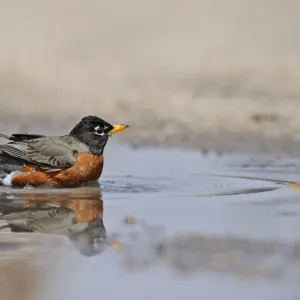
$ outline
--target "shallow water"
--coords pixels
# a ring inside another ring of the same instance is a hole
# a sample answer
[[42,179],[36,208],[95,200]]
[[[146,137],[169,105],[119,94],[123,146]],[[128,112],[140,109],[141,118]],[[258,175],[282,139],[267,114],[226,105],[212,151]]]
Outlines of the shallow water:
[[[275,157],[255,157],[234,155],[220,156],[213,154],[204,155],[197,151],[152,149],[153,148],[134,149],[111,142],[106,151],[104,172],[99,183],[75,189],[22,189],[0,188],[0,211],[2,215],[0,239],[0,258],[2,263],[22,257],[33,265],[21,280],[25,281],[33,275],[40,279],[31,284],[25,283],[28,299],[82,299],[89,296],[116,300],[122,297],[133,299],[197,298],[222,299],[299,299],[300,253],[300,187],[296,184],[300,170],[300,160]],[[10,280],[6,272],[0,279],[6,282],[0,293],[8,299],[21,299],[17,294],[14,277]]]

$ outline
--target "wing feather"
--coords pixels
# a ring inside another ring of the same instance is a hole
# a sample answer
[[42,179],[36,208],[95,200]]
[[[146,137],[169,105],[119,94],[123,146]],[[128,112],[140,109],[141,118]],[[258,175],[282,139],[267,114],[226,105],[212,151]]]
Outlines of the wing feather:
[[68,168],[74,165],[76,161],[78,152],[88,151],[88,148],[77,140],[69,136],[64,136],[59,138],[55,137],[51,137],[39,138],[25,142],[11,142],[7,144],[0,146],[0,153],[2,152],[7,154],[15,158],[23,160],[30,163],[36,164],[46,169],[53,169]]
[[13,141],[27,141],[43,137],[45,137],[45,136],[37,134],[29,134],[23,133],[13,134],[10,136],[3,134],[0,133],[0,137],[3,138]]

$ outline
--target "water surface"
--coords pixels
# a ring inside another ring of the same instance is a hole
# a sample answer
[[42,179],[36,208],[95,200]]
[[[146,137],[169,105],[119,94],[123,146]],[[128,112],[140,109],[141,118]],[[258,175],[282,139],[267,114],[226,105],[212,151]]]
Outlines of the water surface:
[[[213,299],[299,299],[300,251],[300,235],[298,230],[300,223],[300,190],[297,182],[300,169],[300,161],[286,158],[270,157],[256,157],[233,155],[219,156],[213,153],[204,155],[197,151],[152,149],[152,148],[135,149],[112,143],[106,149],[104,173],[99,182],[75,189],[42,189],[26,188],[22,189],[0,188],[0,211],[2,215],[0,239],[0,257],[2,264],[21,258],[31,262],[36,273],[20,278],[24,281],[34,274],[40,279],[25,288],[31,298],[42,299],[82,299],[86,297],[100,297],[108,299],[117,299],[124,297],[134,299],[181,299],[185,297],[192,299],[203,297]],[[14,282],[7,274],[0,277],[6,284],[1,294],[10,299],[19,299],[14,290]]]

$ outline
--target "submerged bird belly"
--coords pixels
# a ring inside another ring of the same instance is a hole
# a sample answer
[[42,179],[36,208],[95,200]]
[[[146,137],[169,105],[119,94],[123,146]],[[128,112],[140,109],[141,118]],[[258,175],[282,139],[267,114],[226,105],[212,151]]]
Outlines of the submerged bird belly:
[[62,185],[67,186],[74,186],[79,185],[86,182],[98,180],[101,175],[103,167],[103,161],[104,163],[103,155],[96,155],[89,153],[80,153],[77,158],[76,164],[70,168],[63,170],[53,177],[53,180]]
[[77,157],[75,165],[69,168],[52,171],[43,171],[39,168],[35,169],[33,168],[35,167],[25,166],[23,170],[24,173],[13,178],[12,179],[12,185],[20,186],[24,186],[29,185],[36,186],[46,184],[51,184],[58,185],[66,187],[71,187],[78,186],[86,182],[98,180],[102,172],[104,159],[102,154],[100,155],[96,155],[89,153],[80,153]]

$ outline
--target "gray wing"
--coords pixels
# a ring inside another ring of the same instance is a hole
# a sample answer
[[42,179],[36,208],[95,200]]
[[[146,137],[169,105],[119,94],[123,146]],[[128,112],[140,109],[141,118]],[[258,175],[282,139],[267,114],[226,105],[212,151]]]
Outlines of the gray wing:
[[25,221],[28,216],[30,212],[29,210],[25,210],[23,211],[18,212],[14,212],[4,215],[0,216],[0,220],[2,220],[6,221],[9,225],[6,225],[6,227],[10,227],[11,226],[15,228],[17,228],[22,231],[27,231],[28,229],[25,223]]
[[28,215],[25,221],[26,227],[35,232],[55,234],[68,234],[73,225],[77,223],[76,216],[75,212],[69,208],[65,208],[59,207],[61,208],[53,208],[45,210],[33,211]]
[[6,215],[0,217],[0,219],[5,221],[9,224],[8,226],[18,227],[24,231],[29,231],[52,234],[68,234],[72,227],[77,224],[76,215],[74,211],[68,208],[58,207],[53,208],[43,209],[30,209],[18,212],[13,212]]
[[72,166],[75,164],[78,152],[88,151],[88,148],[77,140],[69,136],[65,136],[58,138],[42,138],[31,140],[27,142],[15,142],[9,143],[5,145],[0,146],[0,151],[1,151],[15,158],[23,160],[26,162],[32,163],[48,168],[67,168]]
[[27,158],[31,161],[57,168],[65,168],[70,167],[75,164],[78,151],[77,149],[65,141],[61,139],[38,139],[32,141],[27,145],[26,154]]

